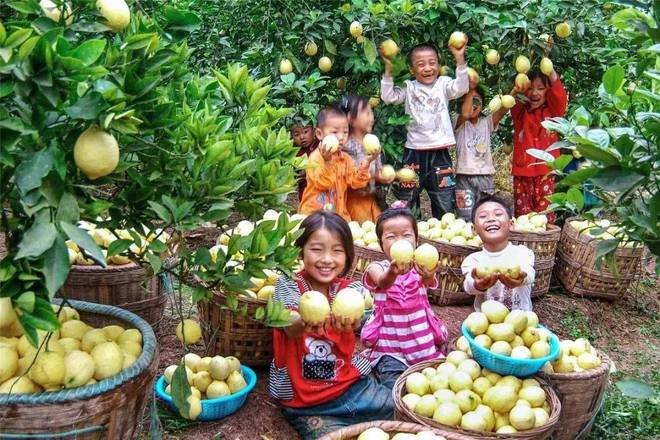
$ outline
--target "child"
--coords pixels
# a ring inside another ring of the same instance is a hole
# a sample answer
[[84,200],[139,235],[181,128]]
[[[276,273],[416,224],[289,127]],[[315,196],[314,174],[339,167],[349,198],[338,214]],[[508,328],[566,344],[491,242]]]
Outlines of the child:
[[[295,146],[300,147],[297,156],[307,155],[308,157],[319,145],[314,133],[314,127],[310,125],[293,124],[290,128],[291,137]],[[305,174],[304,171],[298,175],[298,193],[299,201],[302,200],[303,193],[306,186]]]
[[411,212],[403,206],[403,202],[395,202],[393,207],[383,212],[377,221],[376,232],[381,246],[388,260],[370,263],[363,278],[364,285],[374,293],[374,312],[366,322],[361,332],[361,340],[369,348],[363,353],[369,357],[379,381],[391,389],[397,377],[409,366],[425,360],[435,359],[445,353],[448,331],[443,321],[436,317],[428,301],[427,289],[438,287],[436,272],[438,268],[428,269],[415,264],[400,264],[390,262],[390,249],[393,243],[399,240],[406,240],[416,247],[418,237],[416,220]]
[[[375,420],[385,420],[393,418],[393,402],[390,390],[376,383],[369,375],[371,369],[367,360],[354,352],[356,340],[354,331],[360,324],[359,319],[353,322],[341,321],[332,316],[323,326],[312,327],[298,317],[287,328],[274,330],[274,359],[270,367],[269,392],[284,406],[283,414],[304,439],[314,439],[332,431],[351,424]],[[337,214],[326,211],[317,211],[302,222],[303,233],[295,244],[302,249],[301,253],[304,269],[295,275],[293,279],[283,276],[277,282],[274,299],[282,301],[288,309],[297,311],[300,298],[304,292],[314,290],[322,292],[331,302],[338,290],[347,287],[362,288],[360,283],[352,283],[344,277],[352,264],[354,256],[352,236],[347,223]]]
[[[548,175],[551,170],[544,164],[538,164],[539,160],[527,153],[527,149],[536,149],[545,150],[558,140],[556,133],[548,131],[542,126],[542,122],[548,118],[565,116],[567,101],[567,95],[558,74],[554,71],[548,76],[538,72],[532,72],[529,76],[532,85],[525,92],[527,103],[517,102],[512,111],[512,116],[514,128],[514,144],[512,173],[514,181],[515,216],[535,212],[542,212],[550,205],[546,197],[554,193],[554,179],[552,175]],[[556,158],[560,154],[560,150],[556,149],[548,152]],[[549,221],[554,221],[554,214],[548,214]]]
[[[479,200],[476,204],[473,211],[473,222],[475,230],[483,242],[483,250],[469,255],[464,259],[461,269],[464,276],[464,289],[466,293],[475,296],[474,304],[475,310],[480,311],[480,305],[485,300],[493,299],[502,302],[511,310],[532,310],[531,291],[535,276],[533,251],[523,245],[514,245],[509,242],[509,231],[512,223],[510,209],[500,198],[488,196]],[[481,277],[477,275],[477,267],[482,269],[508,268],[517,265],[521,269],[517,277],[504,274],[492,274]]]
[[497,128],[500,121],[509,109],[503,107],[485,118],[481,116],[483,105],[485,99],[483,91],[475,85],[465,96],[456,125],[456,143],[457,153],[456,176],[456,202],[458,214],[466,220],[471,220],[473,204],[484,194],[495,194],[494,170],[491,152],[491,135]]
[[[349,139],[344,148],[345,152],[351,156],[356,166],[363,162],[366,155],[363,146],[364,136],[372,131],[374,122],[374,116],[373,111],[366,97],[358,96],[348,96],[342,100],[342,108],[347,114],[349,125]],[[377,184],[390,184],[393,179],[385,179],[380,174],[383,165],[379,156],[371,165],[370,170],[371,180],[365,188],[354,190],[349,188],[347,202],[347,209],[352,220],[362,223],[367,220],[375,221],[381,212],[378,199],[381,195]]]
[[[354,167],[352,158],[342,150],[348,139],[348,121],[345,113],[335,105],[321,110],[317,116],[316,138],[321,142],[319,147],[309,156],[309,167],[306,172],[307,186],[304,191],[298,212],[304,214],[310,214],[320,209],[326,209],[333,210],[347,221],[351,220],[347,208],[347,193],[349,188],[356,189],[364,188],[368,184],[370,179],[369,168],[378,155],[366,156],[360,167]],[[339,142],[339,148],[335,153],[329,148],[326,137],[333,134]]]
[[468,68],[463,55],[467,45],[460,49],[450,48],[456,61],[456,79],[440,76],[437,49],[431,44],[421,44],[414,47],[409,53],[410,71],[415,78],[415,81],[406,81],[403,88],[394,87],[392,75],[392,62],[381,53],[385,68],[381,84],[381,98],[386,103],[405,104],[405,110],[411,119],[407,127],[407,139],[402,163],[416,170],[420,183],[409,188],[402,186],[394,192],[398,199],[407,201],[416,213],[419,209],[420,186],[427,191],[431,202],[432,213],[435,218],[441,218],[443,214],[454,210],[454,178],[452,161],[448,150],[456,144],[447,101],[463,96],[469,89]]

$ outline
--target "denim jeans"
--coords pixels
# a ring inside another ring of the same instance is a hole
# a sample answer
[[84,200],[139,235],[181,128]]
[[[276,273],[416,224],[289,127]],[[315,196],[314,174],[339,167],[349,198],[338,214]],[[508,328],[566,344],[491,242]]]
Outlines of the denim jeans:
[[392,389],[397,379],[408,367],[402,362],[391,356],[386,355],[381,357],[373,369],[374,372],[380,384]]
[[351,386],[345,393],[334,400],[323,404],[305,408],[292,408],[286,407],[282,409],[283,416],[305,440],[316,439],[324,435],[347,426],[359,423],[376,420],[393,420],[393,402],[391,389],[379,384],[372,377],[363,377]]
[[455,200],[454,189],[455,183],[452,161],[448,149],[430,150],[419,150],[405,149],[402,161],[404,166],[408,166],[416,171],[420,183],[400,183],[393,186],[393,194],[398,200],[407,201],[409,207],[416,215],[420,216],[420,194],[422,189],[426,190],[430,200],[433,217],[440,219],[444,213],[455,211]]

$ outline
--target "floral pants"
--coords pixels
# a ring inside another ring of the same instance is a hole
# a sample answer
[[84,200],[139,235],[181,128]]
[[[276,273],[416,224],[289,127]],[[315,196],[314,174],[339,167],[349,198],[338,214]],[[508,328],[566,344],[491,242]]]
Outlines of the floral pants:
[[[555,185],[554,176],[535,176],[531,177],[521,176],[514,176],[513,187],[514,185],[515,217],[533,212],[541,212],[548,208],[550,202],[545,198],[554,193]],[[551,213],[548,216],[549,223],[553,223],[555,219],[555,214]]]

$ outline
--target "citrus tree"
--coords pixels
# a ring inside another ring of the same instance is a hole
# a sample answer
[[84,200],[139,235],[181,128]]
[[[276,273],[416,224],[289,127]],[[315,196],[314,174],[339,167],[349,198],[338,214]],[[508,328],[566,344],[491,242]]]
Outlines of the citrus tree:
[[[81,220],[91,221],[114,232],[119,228],[135,231],[128,237],[114,237],[106,256],[125,254],[154,273],[161,271],[161,254],[177,251],[179,277],[185,277],[184,269],[194,267],[196,255],[186,247],[184,233],[206,222],[221,224],[235,211],[246,217],[259,215],[268,207],[282,208],[287,194],[294,188],[294,149],[285,129],[279,127],[289,110],[270,106],[266,101],[271,89],[267,78],[255,79],[244,66],[232,65],[215,71],[211,76],[200,77],[191,71],[189,63],[190,50],[184,38],[201,24],[195,13],[166,6],[150,17],[117,0],[112,14],[104,9],[105,2],[91,0],[40,2],[30,0],[4,2],[0,11],[0,195],[0,228],[9,254],[0,261],[0,297],[9,299],[30,343],[37,344],[37,329],[52,331],[60,326],[49,302],[65,281],[70,267],[66,241],[74,241],[87,257],[104,266],[107,258],[94,240],[77,224]],[[286,233],[265,235],[259,230],[232,244],[236,250],[246,250],[246,275],[233,271],[219,272],[215,281],[232,289],[242,289],[246,279],[265,267],[290,269],[293,260],[291,244],[278,251],[273,249]],[[172,240],[144,240],[144,236],[168,234]]]

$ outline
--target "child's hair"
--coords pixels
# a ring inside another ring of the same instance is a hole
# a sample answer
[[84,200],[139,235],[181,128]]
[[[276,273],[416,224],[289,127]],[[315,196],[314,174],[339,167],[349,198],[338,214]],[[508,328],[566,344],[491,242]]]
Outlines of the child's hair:
[[537,70],[533,70],[528,73],[528,77],[531,83],[534,79],[538,78],[542,81],[545,86],[546,87],[550,87],[550,80],[548,76]]
[[477,212],[479,207],[486,203],[490,202],[498,204],[502,206],[509,217],[509,219],[513,217],[512,209],[506,201],[499,197],[492,195],[487,194],[478,199],[473,208],[472,213],[472,221],[474,224],[476,217]]
[[360,110],[364,108],[369,105],[369,98],[363,96],[353,95],[348,95],[343,98],[340,102],[340,106],[342,111],[343,111],[352,118],[356,118]]
[[475,89],[475,93],[481,98],[482,106],[486,105],[485,104],[485,93],[481,86],[477,86]]
[[429,50],[433,51],[438,59],[439,61],[439,56],[438,51],[436,47],[433,43],[427,42],[425,43],[418,44],[411,49],[408,54],[408,61],[411,66],[412,64],[412,59],[414,54],[419,51],[425,50]]
[[355,255],[352,234],[347,222],[340,216],[334,212],[323,210],[319,210],[308,216],[304,219],[300,226],[303,231],[302,235],[296,240],[295,245],[302,250],[312,234],[317,231],[323,228],[338,236],[343,246],[346,256],[346,264],[341,276],[345,276],[352,266]]
[[340,103],[332,103],[324,108],[318,112],[316,119],[316,127],[323,127],[325,124],[327,119],[332,116],[346,117],[346,112],[342,110]]
[[387,220],[398,217],[404,217],[408,219],[412,224],[415,235],[415,239],[417,242],[418,234],[418,229],[417,222],[414,216],[410,210],[406,207],[391,207],[382,212],[379,216],[376,222],[376,227],[375,231],[378,238],[379,243],[382,248],[382,237],[384,224]]

